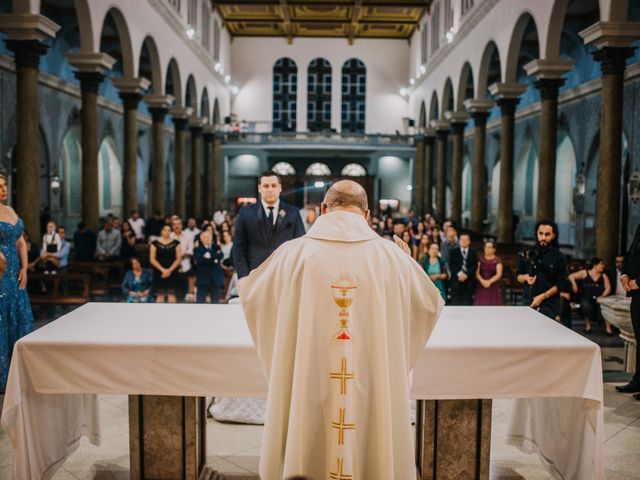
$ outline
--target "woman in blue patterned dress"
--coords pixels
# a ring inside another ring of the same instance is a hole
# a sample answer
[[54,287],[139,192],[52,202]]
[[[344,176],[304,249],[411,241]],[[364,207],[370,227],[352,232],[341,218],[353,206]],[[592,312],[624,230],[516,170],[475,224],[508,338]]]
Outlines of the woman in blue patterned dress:
[[15,341],[33,330],[33,317],[26,289],[28,264],[26,243],[23,238],[24,224],[11,207],[4,205],[8,197],[8,190],[6,177],[0,173],[0,251],[6,259],[6,270],[0,279],[0,392],[5,392],[11,357]]

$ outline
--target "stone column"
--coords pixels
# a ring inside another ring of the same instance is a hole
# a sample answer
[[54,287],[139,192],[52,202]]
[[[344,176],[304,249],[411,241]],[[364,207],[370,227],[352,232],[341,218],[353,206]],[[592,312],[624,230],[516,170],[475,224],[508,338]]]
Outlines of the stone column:
[[223,160],[222,146],[224,134],[220,132],[215,133],[213,143],[213,164],[212,168],[213,172],[213,180],[214,202],[215,208],[222,204],[223,200],[223,185],[222,170]]
[[468,114],[465,112],[446,112],[445,116],[451,123],[453,149],[452,156],[452,172],[451,176],[452,196],[451,208],[453,212],[451,216],[454,223],[459,229],[462,225],[462,175],[463,165],[464,131]]
[[214,172],[213,168],[214,164],[214,148],[215,130],[213,126],[206,126],[203,132],[204,146],[204,199],[205,203],[203,213],[205,217],[210,219],[215,210],[214,203]]
[[528,86],[519,84],[506,84],[498,83],[490,86],[490,91],[496,99],[501,111],[500,156],[500,183],[498,217],[498,243],[511,243],[513,239],[513,176],[515,109],[521,95]]
[[445,120],[431,120],[431,126],[436,129],[437,149],[436,174],[436,218],[441,225],[446,217],[446,190],[447,168],[447,142],[450,126],[449,122]]
[[570,60],[558,60],[536,59],[524,66],[527,73],[538,78],[534,86],[539,89],[541,97],[540,131],[538,165],[538,186],[537,209],[537,220],[555,220],[555,191],[558,114],[558,91],[564,82],[562,75],[571,69],[574,61]]
[[612,265],[620,244],[620,177],[622,170],[622,137],[623,87],[625,63],[635,50],[631,45],[640,35],[640,22],[599,22],[579,33],[585,42],[593,44],[598,50],[592,55],[600,64],[602,71],[602,85],[600,115],[600,163],[598,171],[598,196],[596,206],[596,224],[598,231],[596,238],[596,256],[602,258],[607,265]]
[[487,199],[486,201],[487,184],[485,160],[486,124],[489,113],[489,109],[493,107],[494,102],[489,100],[475,99],[470,99],[465,102],[465,108],[469,111],[474,122],[474,148],[472,164],[472,183],[471,187],[472,191],[471,220],[471,230],[476,233],[482,235],[484,228],[484,221],[487,215],[486,208]]
[[149,95],[145,97],[145,102],[149,105],[149,109],[152,115],[153,156],[152,165],[151,213],[158,211],[165,214],[165,180],[164,141],[165,119],[170,107],[174,100],[174,97],[167,95]]
[[144,78],[115,78],[111,81],[120,92],[120,96],[123,102],[124,114],[124,144],[123,167],[123,208],[122,217],[127,219],[131,211],[138,208],[137,175],[138,177],[137,166],[137,109],[138,105],[150,83],[148,79]]
[[27,15],[6,14],[0,16],[0,30],[8,34],[7,46],[14,54],[16,69],[16,125],[17,137],[13,164],[17,172],[15,185],[16,195],[16,211],[23,219],[26,231],[35,239],[40,235],[39,162],[39,146],[38,69],[40,56],[46,53],[48,47],[42,43],[44,39],[55,36],[59,26],[44,16],[36,15]]
[[600,158],[597,187],[596,234],[596,256],[603,259],[606,264],[613,264],[614,259],[620,245],[620,209],[622,153],[623,91],[624,72],[626,60],[634,53],[634,48],[628,46],[640,36],[640,22],[599,22],[579,33],[586,43],[590,43],[600,49],[593,54],[595,60],[601,63],[602,77],[600,130]]
[[98,140],[98,109],[97,105],[98,89],[100,84],[104,78],[103,72],[112,68],[116,60],[104,53],[89,53],[73,52],[67,54],[68,61],[78,69],[76,76],[81,83],[82,106],[81,115],[82,131],[81,135],[82,151],[82,186],[81,190],[82,206],[82,219],[88,228],[96,232],[100,229],[100,212],[98,160],[99,151]]
[[416,147],[415,158],[414,185],[413,189],[414,195],[414,200],[413,204],[417,215],[418,215],[422,218],[425,212],[423,211],[424,203],[425,156],[425,140],[423,134],[422,133],[415,135],[415,149]]
[[201,167],[202,161],[202,135],[203,129],[206,124],[206,118],[196,118],[190,120],[189,125],[191,136],[191,184],[190,186],[192,195],[191,199],[192,203],[190,207],[190,215],[199,220],[202,216],[202,171]]
[[175,176],[174,211],[173,213],[184,219],[186,216],[186,168],[185,147],[188,118],[192,111],[190,107],[188,108],[176,108],[172,109],[171,113],[173,117],[175,132],[175,165],[174,172]]
[[424,198],[424,205],[423,212],[426,213],[434,214],[433,207],[433,189],[434,183],[433,176],[435,152],[435,130],[431,129],[427,129],[425,136],[425,169],[424,191],[425,191]]

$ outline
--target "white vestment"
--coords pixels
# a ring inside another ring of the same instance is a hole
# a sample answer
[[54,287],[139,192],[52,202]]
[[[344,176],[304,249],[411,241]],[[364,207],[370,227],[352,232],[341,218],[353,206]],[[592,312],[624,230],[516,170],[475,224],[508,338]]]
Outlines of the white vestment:
[[269,382],[266,417],[259,471],[262,480],[278,480],[296,475],[305,475],[317,480],[416,480],[414,440],[410,423],[410,370],[431,334],[444,303],[438,291],[417,262],[392,242],[381,238],[370,228],[362,215],[346,212],[333,212],[320,216],[305,236],[285,243],[247,277],[241,280],[238,288],[246,318]]

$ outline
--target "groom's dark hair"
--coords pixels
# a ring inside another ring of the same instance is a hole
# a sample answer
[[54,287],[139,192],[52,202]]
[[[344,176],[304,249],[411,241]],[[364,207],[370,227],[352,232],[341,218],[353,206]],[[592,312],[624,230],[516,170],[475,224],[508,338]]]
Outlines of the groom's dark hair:
[[258,180],[258,184],[260,184],[263,177],[270,177],[274,176],[277,177],[279,183],[282,184],[281,180],[280,175],[271,170],[265,170],[259,175]]

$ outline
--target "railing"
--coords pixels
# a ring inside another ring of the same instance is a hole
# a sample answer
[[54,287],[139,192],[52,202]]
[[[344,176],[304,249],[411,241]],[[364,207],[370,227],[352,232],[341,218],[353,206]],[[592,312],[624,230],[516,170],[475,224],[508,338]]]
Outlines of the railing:
[[229,145],[238,144],[256,144],[260,145],[279,144],[329,144],[352,145],[375,146],[410,146],[414,144],[414,139],[413,135],[388,135],[376,134],[372,135],[360,134],[322,133],[323,132],[305,133],[290,132],[264,133],[236,132],[224,133],[224,143]]

